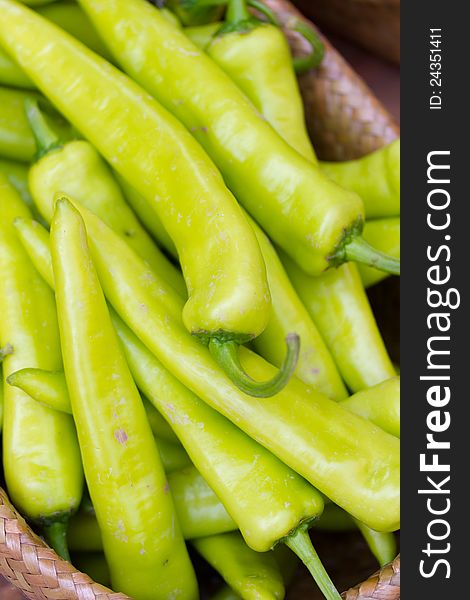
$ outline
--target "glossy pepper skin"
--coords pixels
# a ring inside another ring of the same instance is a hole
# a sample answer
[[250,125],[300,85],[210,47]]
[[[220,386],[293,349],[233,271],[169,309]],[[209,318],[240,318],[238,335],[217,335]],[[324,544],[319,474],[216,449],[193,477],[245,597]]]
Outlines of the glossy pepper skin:
[[[270,301],[264,266],[255,237],[234,198],[227,189],[218,170],[182,124],[142,90],[139,86],[81,44],[40,17],[9,0],[1,0],[0,41],[50,99],[97,148],[113,167],[155,206],[163,224],[176,245],[189,293],[189,299],[184,309],[184,322],[192,333],[207,337],[215,336],[243,341],[256,337],[264,328],[268,320]],[[165,28],[177,32],[176,28],[161,17]],[[211,268],[201,269],[201,264]]]
[[28,175],[29,167],[27,164],[0,158],[0,172],[7,177],[10,182],[15,188],[20,195],[22,199],[34,215],[37,212],[30,194],[28,186]]
[[[400,217],[391,218],[377,219],[366,221],[363,232],[363,236],[366,241],[383,252],[393,257],[400,258]],[[362,282],[365,288],[372,286],[386,278],[387,274],[383,271],[364,265],[359,264],[358,267]]]
[[342,265],[337,269],[333,269],[316,278],[307,275],[284,253],[279,254],[294,287],[325,341],[347,386],[353,393],[381,382],[394,376],[396,372],[387,352],[361,281],[356,264],[349,263]]
[[[109,60],[111,59],[111,55],[99,36],[88,18],[78,5],[73,2],[67,1],[61,1],[50,5],[40,6],[36,9],[38,13],[59,26],[81,41],[88,47]],[[17,63],[9,57],[7,53],[0,49],[0,85],[5,85],[29,89],[34,89],[35,85],[32,80],[28,77]]]
[[[168,25],[156,9],[142,0],[80,0],[80,4],[90,17],[122,67],[181,121],[203,146],[219,168],[225,180],[238,199],[269,235],[291,255],[305,271],[316,276],[337,260],[341,262],[344,243],[361,230],[363,217],[362,200],[354,193],[342,189],[296,152],[265,122],[251,103],[222,70],[181,32]],[[135,52],[136,42],[140,48],[138,65]],[[129,27],[121,26],[124,20]]]
[[[149,352],[129,331],[118,318],[115,322],[119,332],[124,335],[123,340],[127,349],[127,356],[130,364],[134,371],[134,375],[139,379],[139,372],[142,379],[142,389],[158,389],[161,384],[154,378],[160,373],[164,372],[158,362]],[[381,419],[380,423],[383,425],[389,417],[387,410],[387,402],[382,402],[383,394],[379,394],[373,401],[374,394],[367,391],[363,393],[359,393],[351,398],[351,410],[356,413],[361,411],[375,419]],[[36,243],[29,243],[28,249],[31,253],[31,257],[38,269],[45,274],[45,279],[53,283],[53,279],[50,264],[47,259],[47,242],[43,239]],[[338,511],[342,514],[339,508],[335,506],[335,515],[330,518],[328,516],[330,505],[327,505],[327,515],[317,523],[320,528],[327,527],[344,528],[343,519],[337,524],[338,519],[337,515]],[[36,234],[38,227],[29,230],[32,235]],[[354,527],[353,521],[349,519],[349,527]],[[381,408],[385,411],[385,415],[381,415]],[[372,403],[375,410],[369,409]],[[146,368],[149,364],[154,366],[151,368]],[[344,408],[348,408],[346,401]]]
[[312,319],[300,300],[287,275],[274,247],[261,229],[254,221],[250,220],[260,246],[266,266],[267,274],[272,300],[272,308],[270,317],[267,327],[253,342],[254,349],[264,358],[276,366],[280,366],[285,354],[284,339],[289,332],[294,331],[299,335],[301,342],[300,350],[295,375],[301,380],[333,399],[338,400],[346,398],[348,394],[331,354]]
[[[248,11],[239,2],[240,12],[227,15],[225,25],[215,35],[205,49],[207,53],[247,96],[265,119],[289,145],[312,163],[318,163],[306,129],[303,104],[288,43],[282,30],[277,26],[250,18]],[[229,3],[229,12],[233,4]]]
[[[46,528],[46,535],[59,553],[67,559],[67,548],[63,542],[67,521],[80,504],[83,485],[83,470],[74,425],[71,417],[41,406],[20,390],[2,382],[4,390],[3,463],[9,496],[23,515]],[[17,215],[29,216],[29,211],[15,191],[4,177],[0,174],[0,315],[0,347],[11,346],[12,352],[3,359],[3,375],[5,379],[14,371],[28,366],[50,369],[61,369],[61,359],[56,310],[53,295],[33,266],[17,238],[12,223]]]
[[364,203],[366,219],[400,216],[400,140],[398,139],[362,158],[344,162],[322,162],[321,167],[323,172],[340,185],[356,192],[360,195]]
[[103,537],[103,544],[114,588],[140,600],[166,598],[178,593],[188,598],[197,598],[197,587],[194,574],[174,512],[174,507],[156,445],[139,396],[127,367],[112,326],[105,300],[87,249],[86,233],[81,217],[67,200],[58,201],[51,227],[51,246],[64,368],[81,450],[86,479]]
[[193,540],[192,544],[196,549],[213,568],[218,571],[227,584],[245,600],[266,600],[283,599],[285,594],[284,582],[277,563],[273,553],[257,553],[247,546],[242,537],[238,532],[222,534]]
[[[35,142],[28,123],[24,109],[25,98],[42,101],[41,96],[34,92],[0,87],[0,157],[23,162],[30,162],[33,158],[36,148]],[[64,139],[69,139],[74,135],[69,125],[62,121],[58,118],[48,118],[48,121],[55,131]]]
[[[399,463],[398,440],[366,421],[347,412],[328,398],[294,379],[268,402],[251,398],[234,387],[228,378],[217,366],[207,349],[185,331],[176,310],[168,307],[168,303],[181,303],[176,294],[145,265],[120,238],[88,211],[80,209],[86,217],[87,229],[96,228],[97,233],[90,236],[90,246],[99,277],[108,300],[122,319],[169,371],[195,394],[233,422],[347,511],[373,528],[388,531],[396,529],[399,523]],[[273,371],[273,367],[244,347],[240,353],[243,366],[255,379],[266,379]]]
[[167,420],[188,452],[192,461],[220,499],[240,529],[250,547],[259,552],[267,551],[304,521],[312,521],[320,515],[323,509],[323,501],[320,494],[305,481],[270,453],[217,412],[209,407],[174,378],[123,323],[117,316],[113,321],[124,349],[127,360],[137,384]]
[[357,393],[345,400],[341,403],[343,407],[358,415],[371,421],[395,437],[400,437],[400,376],[395,376],[380,383],[372,387],[367,388]]
[[[256,236],[266,267],[267,278],[272,300],[271,314],[264,332],[252,341],[256,351],[273,364],[280,367],[285,357],[285,339],[292,332],[296,332],[301,341],[299,354],[295,374],[303,381],[312,385],[330,397],[337,400],[347,397],[347,392],[332,358],[310,316],[300,301],[288,278],[277,254],[271,243],[259,226],[247,215]],[[131,203],[141,214],[147,227],[153,226],[154,235],[158,242],[172,255],[176,258],[174,247],[167,241],[167,237],[155,213],[138,193],[122,182],[127,199],[132,199]]]
[[[35,151],[35,143],[24,113],[24,102],[26,97],[31,96],[31,92],[28,93],[18,90],[9,89],[0,87],[0,156],[10,159],[28,162],[32,159]],[[31,97],[39,97],[35,95]]]
[[30,168],[28,179],[29,188],[35,203],[46,222],[50,223],[53,215],[55,193],[60,192],[71,196],[95,213],[115,231],[154,269],[158,272],[182,295],[186,296],[186,288],[179,272],[160,251],[135,216],[125,201],[120,189],[106,164],[92,145],[84,140],[76,140],[63,144],[48,127],[37,105],[31,104],[26,111],[36,137],[42,138],[37,143],[41,156]]
[[[189,466],[172,472],[167,475],[179,522],[185,539],[192,539],[236,530],[237,526],[212,490],[194,466]],[[94,514],[90,514],[80,511],[72,517],[68,532],[68,539],[71,550],[85,551],[90,552],[101,551],[103,547],[101,532]]]

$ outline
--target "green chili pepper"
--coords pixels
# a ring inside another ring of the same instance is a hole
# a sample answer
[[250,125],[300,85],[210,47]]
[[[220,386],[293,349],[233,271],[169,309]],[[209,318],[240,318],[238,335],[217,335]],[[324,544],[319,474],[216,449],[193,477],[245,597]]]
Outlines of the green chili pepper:
[[[167,476],[177,515],[185,539],[190,539],[223,533],[237,529],[236,525],[216,495],[193,465],[182,469],[170,472]],[[80,511],[72,517],[68,532],[69,545],[71,550],[86,551],[99,551],[103,549],[102,536],[95,515]]]
[[354,413],[369,420],[396,437],[400,438],[400,376],[395,376],[376,385],[363,390],[355,394],[342,402],[342,406]]
[[[185,332],[177,311],[168,308],[169,300],[181,306],[181,300],[126,244],[92,213],[80,206],[90,236],[90,247],[99,277],[108,299],[123,320],[167,369],[195,394],[235,423],[339,505],[374,529],[388,531],[396,529],[398,525],[399,465],[398,440],[361,418],[349,413],[323,395],[295,379],[268,402],[255,401],[232,386],[225,374],[218,369],[207,349]],[[259,381],[272,373],[273,367],[245,348],[240,348],[240,355],[244,368]],[[167,293],[161,301],[163,289]]]
[[110,569],[113,586],[139,600],[163,598],[179,594],[189,599],[198,597],[196,581],[175,516],[173,504],[155,442],[138,393],[120,349],[87,247],[85,228],[79,214],[66,199],[58,202],[51,226],[51,245],[60,333],[66,378],[79,439],[86,479],[102,534],[105,553]]
[[281,252],[280,257],[299,296],[326,343],[346,384],[352,392],[356,392],[390,378],[396,374],[387,352],[361,281],[356,264],[345,264],[337,269],[328,271],[319,277],[312,277],[303,272],[288,256]]
[[18,1],[22,3],[29,6],[33,6],[35,7],[45,5],[57,1],[55,0],[20,0]]
[[178,254],[173,242],[160,221],[157,214],[154,209],[145,198],[122,177],[116,172],[113,173],[118,182],[128,203],[132,208],[140,220],[153,237],[161,246],[167,250],[169,254],[177,260]]
[[[367,242],[376,247],[381,251],[400,259],[400,218],[387,218],[385,219],[379,219],[366,222],[364,228],[363,235]],[[363,265],[358,265],[359,271],[364,287],[369,287],[381,281],[388,276],[387,274],[377,269]]]
[[191,464],[191,461],[187,453],[181,445],[172,443],[165,440],[156,438],[162,464],[166,473],[181,469]]
[[313,148],[306,129],[303,104],[286,37],[280,28],[272,24],[259,21],[248,12],[245,0],[229,0],[225,22],[205,49],[208,54],[248,97],[263,116],[289,145],[313,163],[317,162]]
[[15,188],[29,209],[34,213],[35,211],[34,203],[28,188],[28,174],[29,168],[26,164],[19,162],[2,159],[0,159],[0,172],[7,177],[10,182]]
[[[89,15],[121,66],[181,121],[203,146],[219,168],[231,190],[272,239],[284,248],[306,272],[316,276],[329,267],[338,265],[348,260],[358,260],[395,273],[399,273],[399,262],[372,249],[360,236],[363,218],[362,200],[354,193],[337,186],[316,167],[304,159],[276,134],[232,81],[180,31],[166,24],[158,10],[141,0],[80,0],[80,4]],[[12,36],[5,35],[5,42],[13,44]],[[135,48],[137,43],[139,47],[138,57]],[[124,20],[129,27],[121,26]]]
[[[210,358],[198,345],[194,345],[191,338],[185,337],[181,327],[169,317],[166,306],[160,306],[158,301],[144,295],[140,304],[134,296],[139,286],[134,284],[134,279],[143,281],[154,278],[155,274],[149,274],[144,265],[128,251],[122,243],[116,245],[117,238],[102,224],[97,240],[108,238],[101,246],[102,259],[96,262],[102,265],[101,273],[103,282],[108,283],[106,291],[119,301],[116,306],[125,314],[126,310],[122,303],[136,306],[137,313],[151,309],[149,315],[154,315],[151,322],[145,318],[147,328],[152,322],[157,327],[154,340],[149,344],[163,359],[167,356],[165,363],[173,373],[178,365],[177,374],[190,387],[196,382],[202,398],[272,449],[286,462],[301,471],[306,478],[316,479],[315,470],[310,466],[317,461],[318,455],[312,454],[312,440],[316,439],[313,432],[322,427],[320,421],[324,418],[333,422],[339,417],[340,431],[343,423],[352,438],[351,443],[361,446],[363,441],[368,447],[368,437],[377,434],[380,441],[382,434],[362,429],[364,423],[359,423],[342,413],[334,417],[328,414],[332,407],[322,397],[294,382],[276,398],[276,418],[269,409],[268,416],[264,417],[265,406],[261,403],[253,407],[245,396],[234,392],[226,393],[227,383],[223,376],[215,370]],[[382,442],[378,442],[377,448],[370,446],[372,456],[378,451],[380,456],[379,461],[391,461],[390,473],[385,478],[383,492],[378,481],[365,483],[366,490],[371,485],[381,491],[365,493],[364,497],[375,506],[368,519],[366,511],[362,513],[362,520],[368,520],[377,530],[380,526],[382,508],[384,521],[394,522],[390,529],[396,527],[396,501],[398,492],[396,480],[397,473],[395,464],[397,448],[382,449]],[[114,264],[126,265],[119,275],[119,283],[115,287],[111,284],[112,274],[105,277],[109,256],[113,256]],[[269,366],[246,350],[244,358],[249,361],[254,373],[264,374]],[[343,497],[342,504],[361,502],[361,495],[356,493],[357,483],[353,476],[350,482],[350,492]],[[41,271],[51,280],[50,265],[46,259]],[[98,220],[87,212],[87,225],[90,230],[93,222]],[[145,330],[144,322],[139,326],[140,317],[138,315],[135,324],[138,331]],[[349,466],[345,466],[344,477],[347,481],[352,474]],[[366,478],[367,468],[358,468],[358,476]],[[330,426],[325,426],[325,430],[320,433],[318,439],[323,441]],[[307,455],[304,459],[299,452],[295,452],[298,447],[303,447]],[[143,339],[152,339],[153,324]],[[194,375],[184,376],[186,363]],[[269,425],[270,433],[264,427],[256,427],[262,421]],[[320,459],[319,464],[328,471],[329,467]],[[37,253],[36,262],[41,262],[41,253]],[[389,485],[385,482],[389,476],[394,483]],[[314,413],[317,406],[323,407],[318,414]],[[94,244],[95,257],[100,248]],[[331,447],[336,447],[339,441],[333,441]],[[197,365],[205,365],[203,373]],[[159,317],[164,326],[157,326]],[[203,375],[207,371],[211,373],[210,378]],[[305,401],[305,415],[301,412]],[[391,442],[387,435],[386,447]],[[337,470],[339,481],[343,478]],[[262,411],[262,416],[258,415],[256,411]],[[162,333],[173,331],[167,336]],[[275,435],[279,430],[279,440]],[[156,344],[157,337],[161,344]],[[358,453],[363,455],[363,449]],[[383,500],[381,507],[380,496]]]
[[285,594],[284,582],[273,553],[266,552],[262,553],[256,552],[247,546],[239,532],[231,532],[192,540],[192,544],[196,549],[213,568],[218,571],[227,584],[245,600],[264,600],[283,599]]
[[400,140],[398,139],[376,151],[359,159],[343,162],[321,163],[322,170],[338,184],[359,194],[364,202],[366,218],[370,219],[375,218],[394,217],[400,215]]
[[278,366],[282,363],[284,351],[284,340],[290,331],[295,331],[301,339],[301,346],[295,374],[301,380],[333,399],[338,400],[346,398],[348,394],[334,361],[319,332],[293,287],[274,248],[267,237],[258,225],[251,220],[266,265],[268,281],[272,299],[272,307],[270,319],[266,328],[253,342],[254,349],[264,358],[273,364]]
[[382,567],[392,561],[397,554],[396,541],[395,537],[393,533],[388,533],[376,532],[362,523],[356,520],[355,522],[373,554],[379,563],[380,567]]
[[20,241],[40,275],[48,284],[52,288],[54,288],[54,280],[51,255],[49,234],[47,230],[37,222],[30,218],[22,217],[17,217],[13,223]]
[[[298,298],[272,245],[259,226],[247,215],[258,241],[266,267],[268,282],[272,299],[272,308],[269,321],[263,333],[253,341],[255,349],[265,358],[277,366],[281,366],[284,356],[284,344],[289,332],[295,331],[302,341],[295,373],[301,380],[314,386],[327,395],[338,400],[347,397],[346,390],[332,358],[307,311]],[[154,234],[158,242],[172,255],[176,258],[172,244],[167,244],[167,237],[156,214],[141,196],[124,183],[124,189],[128,199],[133,196],[132,204],[135,208],[143,205],[141,210],[146,213],[144,222],[154,226]],[[34,236],[32,231],[29,235]]]
[[221,27],[222,24],[219,22],[213,22],[204,25],[183,27],[183,30],[186,36],[199,48],[203,51],[208,46],[217,32]]
[[[68,558],[65,536],[68,519],[79,506],[82,493],[83,479],[80,456],[72,417],[46,408],[35,402],[19,389],[6,385],[4,392],[3,461],[6,482],[10,497],[22,514],[44,528],[46,538],[61,556]],[[53,295],[34,268],[15,235],[12,222],[17,215],[29,217],[29,211],[5,177],[0,175],[0,312],[0,347],[11,346],[12,351],[3,360],[3,375],[6,379],[12,372],[29,365],[50,370],[61,368],[61,360],[56,312]]]
[[[266,551],[280,541],[284,541],[301,557],[328,598],[337,598],[330,590],[331,584],[306,534],[307,527],[323,510],[322,496],[303,479],[222,416],[197,398],[171,375],[122,322],[117,316],[113,316],[114,325],[123,346],[128,364],[140,389],[157,408],[171,425],[196,466],[220,498],[242,532],[248,544],[257,551]],[[102,223],[91,213],[80,207],[86,217],[87,228],[92,246],[94,237],[102,239],[102,234],[97,227]],[[34,384],[34,373],[24,371],[13,376],[13,383],[17,385],[33,379],[33,384],[24,386],[30,393]],[[181,302],[174,292],[175,302]],[[253,489],[257,489],[257,495],[252,494]],[[109,230],[113,239],[117,237]],[[261,496],[264,503],[258,502]]]
[[0,49],[0,84],[2,85],[20,88],[30,89],[35,87],[31,80],[27,77],[19,66],[10,58],[6,52]]
[[[0,155],[6,158],[26,162],[31,161],[35,152],[36,145],[27,120],[24,109],[25,100],[29,99],[44,102],[40,95],[34,92],[4,88],[0,87]],[[64,140],[72,138],[75,134],[68,124],[56,114],[47,119],[49,126],[61,136]]]
[[142,227],[125,201],[118,186],[106,165],[92,145],[83,140],[73,141],[63,144],[49,127],[35,101],[26,100],[26,108],[27,116],[36,140],[39,159],[31,168],[29,174],[29,188],[40,213],[49,224],[53,214],[53,195],[58,191],[71,195],[99,216],[131,246],[138,254],[182,295],[186,296],[186,288],[178,270],[162,254]]
[[66,0],[67,1],[56,1],[52,4],[38,8],[36,12],[63,29],[79,40],[92,50],[112,62],[112,56],[106,45],[98,34],[92,23],[84,11],[75,2]]
[[[269,315],[270,299],[263,260],[254,233],[212,162],[179,121],[143,92],[139,86],[81,44],[34,13],[8,0],[0,0],[2,19],[0,26],[0,40],[36,83],[65,115],[92,141],[103,155],[157,210],[163,224],[177,247],[190,298],[184,307],[183,320],[190,332],[209,344],[213,353],[229,372],[234,383],[253,395],[271,396],[285,385],[293,370],[300,341],[293,335],[287,341],[286,371],[282,370],[268,382],[259,383],[251,380],[241,371],[235,347],[257,336],[265,328]],[[177,32],[176,28],[159,15],[165,27]],[[25,28],[28,32],[28,44],[23,39]],[[80,72],[80,86],[75,85]],[[207,265],[208,269],[200,269],[201,264]],[[206,235],[208,225],[212,235]]]
[[40,97],[29,92],[28,93],[18,90],[9,89],[0,87],[0,156],[22,161],[30,161],[34,155],[35,149],[34,139],[29,128],[24,112],[24,102],[26,97]]
[[[112,60],[110,53],[96,32],[93,26],[88,18],[79,6],[73,2],[65,1],[63,2],[56,2],[51,5],[41,6],[37,8],[37,12],[49,20],[62,28],[81,41],[92,50],[103,56],[108,60]],[[26,75],[18,64],[12,59],[4,51],[0,49],[0,84],[5,85],[29,89],[34,89],[35,85],[30,78]]]
[[[285,586],[287,586],[292,580],[298,565],[297,557],[287,548],[284,546],[276,546],[273,552],[276,561],[279,567]],[[233,590],[229,587],[225,586],[211,598],[214,600],[240,600],[240,596]]]

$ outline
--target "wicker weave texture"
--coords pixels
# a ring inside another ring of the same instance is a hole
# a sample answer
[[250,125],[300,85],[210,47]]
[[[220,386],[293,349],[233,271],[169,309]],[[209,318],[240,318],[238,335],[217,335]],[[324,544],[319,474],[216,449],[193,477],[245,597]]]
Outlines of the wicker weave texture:
[[353,42],[371,52],[394,63],[399,65],[400,55],[400,0],[296,0],[296,4],[307,17],[311,18],[321,26]]
[[[398,128],[372,92],[324,37],[326,52],[321,68],[303,75],[300,82],[306,110],[307,123],[318,154],[321,158],[331,160],[343,160],[357,157],[372,151],[397,138]],[[79,572],[69,563],[61,559],[38,537],[31,530],[9,501],[5,492],[0,487],[0,573],[32,600],[129,600],[129,596],[114,592],[94,582],[86,575]],[[400,562],[398,558],[363,582],[343,594],[344,600],[400,600]],[[288,27],[293,19],[304,18],[287,0],[264,0],[276,12],[281,22]],[[309,46],[297,33],[289,34],[289,40],[294,53],[298,55],[308,52]]]
[[370,577],[364,582],[354,587],[341,595],[346,600],[400,600],[400,556],[397,556],[393,562],[385,566]]
[[[345,160],[359,157],[375,150],[396,138],[399,134],[397,125],[366,84],[351,68],[325,37],[321,36],[326,50],[324,59],[319,69],[305,74],[300,78],[300,85],[304,101],[307,125],[319,157],[325,160]],[[289,31],[289,25],[296,19],[301,19],[311,24],[288,0],[264,0],[275,11],[281,22],[286,28],[293,53],[297,55],[308,53],[309,45],[300,35]]]
[[128,596],[113,592],[103,586],[93,582],[88,576],[79,572],[69,563],[60,558],[37,536],[33,533],[24,520],[10,503],[5,492],[0,487],[0,573],[29,598],[36,600],[129,600]]

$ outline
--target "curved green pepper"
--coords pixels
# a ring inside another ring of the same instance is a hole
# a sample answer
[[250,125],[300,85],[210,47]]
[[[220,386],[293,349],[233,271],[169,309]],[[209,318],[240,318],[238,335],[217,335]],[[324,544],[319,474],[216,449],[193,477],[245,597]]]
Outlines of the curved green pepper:
[[[62,2],[56,2],[52,5],[40,6],[36,9],[38,13],[62,28],[81,41],[91,49],[109,60],[113,60],[108,50],[84,12],[75,2],[64,1]],[[18,64],[6,53],[0,49],[0,84],[10,86],[29,89],[34,89],[35,85],[31,79],[26,75]]]
[[362,523],[355,521],[356,524],[367,543],[371,551],[379,563],[380,567],[382,567],[391,562],[395,557],[397,553],[397,546],[395,536],[393,533],[380,533],[373,530]]
[[27,97],[39,98],[39,95],[28,92],[4,88],[0,87],[0,156],[21,161],[29,162],[33,157],[35,150],[35,143],[24,112],[24,102]]
[[[183,312],[183,319],[188,330],[209,344],[213,353],[229,372],[233,382],[250,394],[268,396],[274,394],[285,385],[293,370],[299,342],[294,336],[286,340],[288,351],[285,364],[291,370],[280,371],[270,382],[260,383],[248,379],[241,369],[236,353],[237,345],[257,336],[265,327],[269,318],[270,298],[264,263],[254,234],[235,199],[226,187],[221,175],[203,150],[181,123],[150,97],[134,82],[74,39],[34,13],[8,0],[0,0],[2,19],[0,26],[0,41],[54,103],[96,146],[103,155],[156,209],[164,226],[176,245],[189,293]],[[160,15],[165,28],[178,33],[177,29]],[[29,42],[24,44],[24,33],[27,29]],[[124,13],[120,23],[127,22]],[[200,269],[201,263],[211,268]],[[80,72],[80,85],[76,84]],[[207,235],[208,225],[212,235]]]
[[352,259],[375,265],[395,273],[399,272],[399,262],[374,251],[360,236],[363,218],[363,203],[356,193],[341,188],[295,151],[265,122],[245,96],[220,68],[194,45],[182,32],[166,24],[159,11],[142,0],[80,0],[80,4],[90,17],[122,67],[181,121],[207,151],[222,173],[226,182],[237,198],[270,236],[307,272],[316,276],[329,267]]
[[284,582],[274,555],[268,552],[262,553],[256,552],[247,546],[239,532],[231,532],[192,540],[192,544],[196,549],[213,568],[218,571],[227,584],[245,600],[266,600],[283,599],[285,594]]
[[350,263],[329,271],[318,277],[311,277],[301,270],[288,256],[281,252],[280,257],[299,296],[326,343],[346,384],[353,393],[395,376],[396,372],[387,352],[361,281],[356,265]]
[[181,533],[175,519],[174,506],[152,433],[138,393],[120,349],[87,247],[85,227],[79,214],[67,200],[58,201],[51,227],[51,248],[64,368],[81,450],[86,479],[102,534],[105,553],[110,569],[113,586],[139,600],[167,598],[178,593],[188,598],[197,598],[197,584]]
[[[237,526],[211,488],[199,473],[195,467],[190,466],[174,471],[167,474],[169,484],[180,526],[185,539],[192,539],[236,530]],[[68,534],[68,542],[71,550],[86,551],[101,551],[103,547],[101,532],[98,524],[95,515],[80,511],[71,518]]]
[[286,37],[280,28],[270,23],[264,23],[255,18],[248,12],[244,0],[229,0],[225,22],[204,50],[208,54],[248,97],[264,118],[288,144],[312,163],[318,163],[306,129],[303,104]]
[[176,260],[178,256],[178,254],[173,242],[161,223],[155,210],[140,193],[115,171],[114,175],[121,188],[126,200],[145,227],[157,242]]
[[[364,227],[363,236],[366,241],[379,249],[379,250],[400,259],[400,218],[391,218],[371,220],[366,222]],[[363,284],[365,288],[369,287],[381,281],[388,276],[387,274],[377,269],[359,264],[358,267]]]
[[272,298],[272,307],[270,319],[266,328],[253,342],[254,349],[264,358],[275,365],[281,366],[284,354],[284,340],[290,331],[295,331],[301,339],[301,345],[295,374],[299,379],[335,400],[347,398],[347,391],[332,357],[312,319],[303,305],[292,285],[274,248],[265,234],[255,222],[251,220],[266,266],[267,276]]
[[204,50],[208,45],[221,26],[221,22],[213,22],[203,25],[192,26],[184,27],[183,30],[185,34],[196,46],[202,50]]
[[19,66],[10,58],[6,52],[0,49],[0,85],[10,86],[18,88],[32,89],[35,87],[31,80],[27,77]]
[[[283,363],[285,351],[285,340],[291,332],[295,331],[301,340],[301,344],[295,374],[303,381],[313,386],[332,398],[339,400],[347,396],[347,392],[332,358],[307,311],[300,301],[288,278],[276,252],[269,240],[258,225],[246,214],[256,236],[266,267],[267,277],[272,300],[271,316],[263,333],[253,340],[253,344],[258,353],[279,368]],[[125,182],[121,182],[127,198],[143,218],[143,222],[148,228],[152,227],[156,239],[170,254],[176,258],[174,246],[167,241],[167,236],[155,212],[149,204]],[[29,237],[34,237],[33,231]]]
[[400,140],[396,139],[389,144],[362,158],[344,162],[321,163],[321,167],[324,173],[344,188],[357,192],[363,200],[367,219],[400,216]]
[[[23,515],[42,526],[49,542],[63,558],[68,558],[65,536],[67,521],[80,504],[83,482],[80,454],[72,418],[42,406],[35,402],[19,389],[7,385],[4,390],[3,460],[6,481],[10,498]],[[52,370],[62,368],[56,312],[53,295],[34,268],[16,237],[12,222],[17,215],[29,217],[29,211],[4,176],[0,175],[0,315],[0,348],[10,344],[12,351],[3,359],[3,375],[6,379],[13,371],[29,366]]]
[[[44,102],[41,96],[34,92],[4,88],[0,87],[0,156],[10,159],[26,162],[30,162],[34,156],[36,145],[27,120],[24,108],[26,99]],[[55,113],[52,117],[47,116],[47,121],[50,127],[64,140],[71,139],[75,134],[68,124]]]
[[29,166],[23,163],[4,159],[0,159],[0,173],[4,174],[15,188],[25,203],[33,214],[37,211],[29,191],[28,184],[28,176]]
[[395,376],[376,385],[363,390],[355,394],[349,398],[340,402],[343,407],[358,415],[371,421],[395,437],[400,437],[400,376]]
[[[220,498],[242,532],[248,544],[257,551],[266,551],[281,540],[298,553],[327,594],[331,584],[306,534],[307,526],[322,513],[323,503],[322,496],[303,479],[218,413],[202,402],[173,377],[122,322],[117,316],[113,315],[114,326],[122,343],[126,358],[138,386],[150,401],[155,405],[175,431],[196,466]],[[13,375],[9,381],[33,393],[35,373],[25,371]],[[87,228],[91,240],[102,237],[95,226],[100,223],[95,216],[81,207],[86,216]],[[331,590],[328,598],[338,598]],[[49,385],[54,376],[49,374]],[[257,495],[252,494],[253,489],[257,489]],[[238,449],[235,456],[232,448]]]
[[[374,529],[387,531],[396,529],[399,522],[399,463],[398,440],[361,418],[351,414],[323,395],[295,379],[268,402],[256,401],[233,387],[225,374],[218,369],[207,349],[186,333],[176,311],[168,308],[168,301],[181,305],[181,301],[162,280],[158,278],[132,250],[100,220],[84,208],[79,207],[90,233],[90,247],[99,277],[108,300],[123,320],[168,370],[194,393],[275,454],[339,505]],[[244,368],[259,381],[273,373],[273,367],[245,348],[240,348],[240,355]],[[162,290],[166,291],[165,301],[161,300]]]
[[96,214],[124,239],[140,256],[183,296],[186,296],[186,288],[179,272],[158,249],[126,203],[119,188],[107,166],[93,146],[83,139],[62,144],[59,139],[49,127],[36,103],[32,101],[26,101],[27,116],[36,140],[39,158],[31,167],[28,179],[30,192],[43,218],[50,224],[54,209],[53,202],[55,194],[60,191],[76,199]]

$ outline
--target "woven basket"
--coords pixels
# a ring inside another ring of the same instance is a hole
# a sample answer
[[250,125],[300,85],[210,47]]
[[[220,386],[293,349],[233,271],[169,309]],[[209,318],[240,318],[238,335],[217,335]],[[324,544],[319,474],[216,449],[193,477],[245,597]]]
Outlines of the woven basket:
[[[302,76],[301,83],[309,129],[319,156],[324,159],[341,160],[357,157],[372,151],[393,140],[398,134],[398,128],[371,91],[328,42],[324,39],[326,50],[325,58],[320,69]],[[36,600],[129,600],[126,595],[114,592],[92,581],[89,576],[78,571],[69,563],[59,558],[31,529],[10,503],[6,493],[0,487],[0,573],[29,598]],[[398,556],[391,564],[386,566],[363,582],[343,593],[345,600],[400,600],[400,561]],[[273,8],[284,25],[289,25],[292,19],[303,18],[297,10],[286,0],[264,0]],[[308,52],[308,46],[298,34],[288,34],[295,55]],[[9,600],[10,592],[3,591],[0,581],[0,599]],[[296,598],[306,600],[308,592],[296,592]],[[13,593],[10,600],[17,600]]]
[[351,41],[371,52],[394,63],[399,65],[400,55],[400,0],[295,0],[297,4],[304,14],[326,29]]

